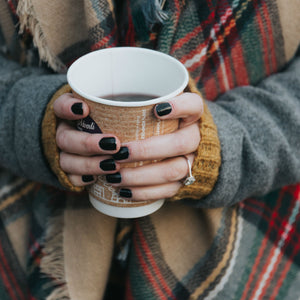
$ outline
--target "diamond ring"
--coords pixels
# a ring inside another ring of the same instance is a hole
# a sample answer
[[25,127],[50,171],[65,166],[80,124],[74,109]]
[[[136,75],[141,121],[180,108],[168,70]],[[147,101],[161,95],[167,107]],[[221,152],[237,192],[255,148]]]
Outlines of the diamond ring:
[[188,165],[188,169],[189,175],[184,179],[183,184],[187,186],[188,185],[189,185],[193,184],[196,180],[194,176],[192,174],[192,169],[190,160],[185,156],[183,156],[187,161]]

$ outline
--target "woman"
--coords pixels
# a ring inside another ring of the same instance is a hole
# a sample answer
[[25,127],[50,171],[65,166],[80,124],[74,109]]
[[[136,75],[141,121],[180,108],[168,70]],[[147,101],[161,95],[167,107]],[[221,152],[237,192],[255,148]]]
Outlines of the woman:
[[[1,28],[6,44],[6,55],[26,61],[25,68],[1,55],[1,157],[2,237],[2,292],[4,299],[24,298],[41,299],[123,299],[201,299],[206,297],[220,299],[294,299],[298,292],[300,262],[298,252],[300,158],[299,147],[299,59],[296,53],[299,42],[299,9],[296,2],[272,1],[116,1],[49,2],[37,1],[1,2]],[[64,73],[70,64],[81,55],[97,49],[124,45],[152,48],[170,54],[186,65],[191,77],[188,89],[183,95],[155,108],[157,118],[180,118],[180,129],[172,135],[122,145],[117,136],[79,133],[68,122],[89,115],[88,107],[70,94]],[[137,201],[165,197],[169,199],[166,205],[151,216],[134,220],[118,220],[102,215],[90,207],[83,186],[92,183],[99,174],[104,174],[120,188],[121,195]],[[154,158],[164,159],[159,163],[134,169],[119,169],[119,163]],[[181,183],[188,174],[187,159],[194,164],[192,170],[197,182],[187,186]],[[12,21],[20,25],[23,35],[16,38]],[[48,64],[35,67],[36,50],[40,59]],[[28,239],[30,257],[26,261]]]

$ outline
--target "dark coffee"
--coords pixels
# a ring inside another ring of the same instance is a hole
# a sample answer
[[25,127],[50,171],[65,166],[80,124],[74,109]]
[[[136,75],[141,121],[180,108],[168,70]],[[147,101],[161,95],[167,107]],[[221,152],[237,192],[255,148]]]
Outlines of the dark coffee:
[[101,98],[114,101],[126,102],[145,101],[153,99],[158,97],[160,96],[154,95],[144,94],[126,93],[122,94],[117,94],[101,96],[99,97]]

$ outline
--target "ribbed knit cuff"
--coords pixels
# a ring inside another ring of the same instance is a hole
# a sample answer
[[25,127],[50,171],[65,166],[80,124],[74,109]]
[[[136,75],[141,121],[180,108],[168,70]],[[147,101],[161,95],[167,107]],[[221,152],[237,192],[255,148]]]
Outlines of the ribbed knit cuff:
[[[217,180],[219,173],[219,168],[221,164],[221,151],[220,142],[218,136],[217,128],[213,120],[213,118],[205,102],[204,103],[204,111],[199,122],[200,135],[201,137],[200,143],[196,152],[192,168],[192,173],[196,180],[196,182],[191,185],[183,186],[175,196],[168,200],[180,200],[185,198],[194,199],[199,199],[209,194],[212,190]],[[201,95],[192,79],[190,79],[187,91]]]
[[71,93],[71,88],[66,84],[59,89],[53,96],[48,104],[42,123],[42,140],[44,153],[49,163],[50,167],[57,177],[59,181],[63,186],[72,191],[79,192],[83,191],[84,188],[75,186],[71,183],[66,173],[61,169],[59,161],[59,150],[56,143],[56,136],[57,118],[54,112],[53,105],[54,101],[60,96],[65,93]]

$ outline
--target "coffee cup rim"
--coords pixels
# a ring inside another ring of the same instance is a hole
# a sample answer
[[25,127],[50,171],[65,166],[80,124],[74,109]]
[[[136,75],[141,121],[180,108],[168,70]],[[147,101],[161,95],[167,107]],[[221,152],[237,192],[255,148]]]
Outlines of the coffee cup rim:
[[[188,84],[189,76],[188,72],[186,68],[180,61],[168,54],[155,50],[145,48],[133,47],[115,47],[113,48],[107,48],[93,51],[89,53],[82,56],[74,62],[69,68],[67,72],[67,79],[68,83],[73,91],[78,94],[82,97],[86,99],[94,102],[112,106],[127,107],[138,107],[152,105],[170,100],[183,92],[187,85]],[[72,77],[72,71],[80,61],[79,60],[84,57],[89,56],[98,55],[98,51],[125,51],[137,51],[148,52],[157,55],[164,56],[164,58],[170,60],[178,66],[182,71],[184,75],[184,79],[178,88],[171,92],[166,95],[160,96],[149,100],[139,101],[128,101],[124,102],[120,101],[110,100],[89,94],[78,88],[76,86],[73,82]]]

